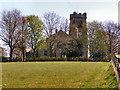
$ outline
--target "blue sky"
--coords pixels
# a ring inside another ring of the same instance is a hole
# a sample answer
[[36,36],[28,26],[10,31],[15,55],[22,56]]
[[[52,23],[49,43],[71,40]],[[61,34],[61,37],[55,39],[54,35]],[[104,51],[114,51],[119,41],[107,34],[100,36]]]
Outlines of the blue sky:
[[[3,10],[11,10],[16,8],[21,11],[23,15],[29,15],[34,14],[40,16],[38,17],[42,17],[42,15],[46,12],[51,12],[53,11],[62,17],[64,17],[68,19],[69,19],[69,15],[73,13],[73,11],[78,11],[76,12],[82,13],[86,12],[87,14],[87,22],[95,20],[101,21],[112,20],[115,22],[119,21],[118,20],[118,0],[59,0],[59,3],[58,0],[33,0],[35,1],[31,0],[0,0],[0,15]],[[1,40],[0,39],[0,45],[4,43]]]

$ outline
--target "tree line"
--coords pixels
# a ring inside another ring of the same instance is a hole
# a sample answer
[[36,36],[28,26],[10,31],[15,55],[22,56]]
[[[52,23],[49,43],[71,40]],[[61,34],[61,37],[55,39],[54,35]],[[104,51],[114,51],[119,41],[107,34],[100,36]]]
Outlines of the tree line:
[[[33,52],[33,56],[34,58],[36,54],[36,50],[44,48],[46,48],[46,38],[55,33],[55,30],[62,30],[67,33],[68,33],[69,29],[69,24],[68,19],[66,19],[63,17],[61,17],[54,12],[45,12],[41,19],[38,16],[34,15],[30,15],[26,16],[22,15],[20,10],[14,9],[15,10],[7,11],[3,11],[0,23],[1,32],[0,36],[2,40],[3,42],[4,40],[5,45],[8,45],[10,49],[10,53],[9,55],[11,61],[13,54],[13,52],[18,50],[22,52],[22,59],[24,62],[24,53],[26,48],[31,47]],[[120,41],[120,25],[117,23],[112,22],[114,21],[103,22],[93,21],[87,23],[87,27],[88,33],[87,31],[88,41],[88,48],[90,52],[90,57],[93,58],[106,58],[106,57],[110,59],[115,57],[115,53],[118,52],[118,48]],[[63,53],[68,54],[68,52],[70,56],[74,56],[74,55],[78,57],[82,55],[82,50],[81,48],[85,46],[82,46],[82,40],[80,39],[75,41],[74,40],[75,44],[74,45],[72,40],[71,43],[69,43],[70,48],[66,50],[65,47]],[[84,25],[83,28],[84,30]]]
[[115,55],[118,51],[118,49],[120,46],[120,26],[119,24],[112,21],[104,22],[92,21],[94,22],[89,22],[88,25],[88,35],[89,45],[90,57],[93,58],[108,58],[109,60],[114,59]]
[[37,48],[38,49],[45,48],[46,45],[45,44],[46,37],[48,37],[54,33],[56,28],[58,28],[64,30],[66,33],[68,30],[68,20],[62,17],[61,17],[55,13],[54,12],[50,12],[44,13],[43,17],[41,20],[38,16],[32,15],[26,16],[22,15],[20,10],[14,9],[15,10],[8,11],[4,10],[2,13],[2,15],[0,23],[1,32],[0,36],[2,40],[5,44],[6,45],[8,45],[10,49],[10,54],[9,52],[10,60],[11,60],[13,56],[13,52],[17,52],[17,50],[21,51],[22,53],[23,62],[24,60],[24,54],[25,50],[27,47],[31,47],[33,51],[33,57],[35,56]]

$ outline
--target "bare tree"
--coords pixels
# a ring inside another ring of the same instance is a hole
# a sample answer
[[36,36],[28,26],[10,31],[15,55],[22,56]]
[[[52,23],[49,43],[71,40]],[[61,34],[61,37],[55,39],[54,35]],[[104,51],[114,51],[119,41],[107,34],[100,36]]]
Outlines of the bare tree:
[[18,33],[16,36],[19,38],[17,40],[16,38],[17,45],[16,43],[17,46],[15,47],[19,48],[22,53],[22,61],[24,61],[24,54],[27,42],[27,18],[23,16],[24,17],[21,17],[19,21],[20,22],[19,25],[20,23]]
[[120,41],[119,36],[120,38],[120,26],[116,23],[112,22],[114,21],[110,21],[105,23],[105,27],[107,38],[108,52],[110,60],[111,58],[112,60],[115,54],[118,50],[118,46]]
[[43,21],[45,29],[45,32],[47,36],[48,37],[53,34],[58,27],[59,27],[60,21],[60,16],[53,12],[47,12],[49,13],[44,13],[43,17]]
[[60,27],[60,29],[67,33],[69,30],[69,24],[68,19],[65,19],[64,16],[61,20]]
[[9,46],[10,50],[10,61],[12,58],[12,54],[16,44],[16,38],[18,37],[15,37],[17,32],[16,31],[18,30],[19,22],[18,22],[21,15],[21,12],[19,10],[15,9],[11,11],[3,11],[2,13],[2,17],[0,22],[0,26],[2,30],[1,29],[2,33],[1,31],[2,34],[0,36],[2,40],[3,40],[5,44]]

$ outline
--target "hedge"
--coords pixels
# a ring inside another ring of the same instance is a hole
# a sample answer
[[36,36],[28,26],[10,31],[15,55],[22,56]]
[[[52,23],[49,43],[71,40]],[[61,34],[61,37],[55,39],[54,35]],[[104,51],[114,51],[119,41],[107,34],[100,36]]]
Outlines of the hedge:
[[[52,61],[76,61],[89,62],[109,62],[109,60],[105,58],[89,58],[75,57],[29,57],[28,59],[28,57],[24,59],[25,62],[39,62]],[[13,62],[20,62],[23,60],[21,58],[14,58],[10,61]],[[9,58],[2,58],[2,62],[10,62]]]
[[24,60],[28,62],[39,61],[66,61],[68,59],[64,57],[34,57],[32,58],[27,58]]
[[9,57],[1,57],[0,62],[17,62],[23,60],[20,58],[14,58],[10,60]]
[[31,62],[44,61],[76,61],[89,62],[109,62],[109,60],[105,58],[101,59],[103,58],[93,58],[95,59],[91,58],[87,58],[77,57],[35,57],[31,58],[26,58],[25,61],[27,62]]

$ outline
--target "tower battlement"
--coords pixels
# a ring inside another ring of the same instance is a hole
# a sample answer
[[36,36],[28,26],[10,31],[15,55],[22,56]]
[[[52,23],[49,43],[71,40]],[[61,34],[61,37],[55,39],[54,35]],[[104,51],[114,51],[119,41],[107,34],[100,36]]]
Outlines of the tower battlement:
[[84,14],[80,13],[79,14],[75,12],[72,13],[74,14],[70,14],[70,20],[73,18],[82,18],[87,19],[87,13],[82,13]]

